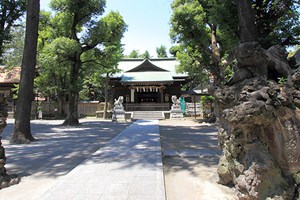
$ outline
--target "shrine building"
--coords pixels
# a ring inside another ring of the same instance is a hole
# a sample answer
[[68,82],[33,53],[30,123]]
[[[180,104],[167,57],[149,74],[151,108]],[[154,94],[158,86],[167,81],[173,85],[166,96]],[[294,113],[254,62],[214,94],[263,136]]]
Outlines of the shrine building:
[[117,68],[121,71],[110,78],[110,80],[112,99],[118,99],[119,96],[123,96],[124,100],[123,104],[125,111],[159,111],[170,110],[172,102],[171,98],[174,94],[179,98],[181,94],[181,87],[185,84],[189,82],[189,78],[187,74],[177,73],[176,71],[176,67],[180,63],[174,58],[153,58],[149,59],[133,58],[126,58],[119,61]]

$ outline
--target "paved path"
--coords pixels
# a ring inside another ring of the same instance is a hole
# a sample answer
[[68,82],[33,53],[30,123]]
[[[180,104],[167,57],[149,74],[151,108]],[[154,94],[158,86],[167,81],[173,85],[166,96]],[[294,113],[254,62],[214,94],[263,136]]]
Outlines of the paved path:
[[112,199],[117,200],[165,200],[165,192],[161,148],[158,123],[158,120],[148,121],[139,120],[126,129],[104,147],[97,151],[89,158],[78,166],[68,174],[58,183],[52,188],[38,199],[50,200],[77,200],[81,199],[86,200],[108,200]]

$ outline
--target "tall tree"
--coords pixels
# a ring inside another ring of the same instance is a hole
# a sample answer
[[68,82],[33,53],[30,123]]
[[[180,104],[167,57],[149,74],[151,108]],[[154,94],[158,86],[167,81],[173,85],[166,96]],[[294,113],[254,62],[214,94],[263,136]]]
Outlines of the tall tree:
[[254,12],[252,8],[252,1],[250,0],[238,0],[237,2],[239,23],[240,37],[240,41],[241,43],[246,42],[257,42],[258,40],[255,22],[255,17]]
[[12,36],[11,35],[11,28],[19,24],[15,22],[25,13],[26,9],[26,0],[13,0],[15,1],[7,0],[1,0],[0,9],[0,63],[2,63],[2,59],[3,49],[4,44],[11,41]]
[[60,37],[55,39],[50,43],[46,45],[40,52],[39,57],[39,62],[41,65],[38,70],[39,74],[36,80],[37,85],[42,92],[43,95],[50,98],[54,98],[58,103],[58,115],[62,117],[65,115],[64,110],[65,101],[68,90],[69,75],[70,71],[70,67],[73,63],[69,60],[68,56],[73,54],[80,48],[79,44],[75,41],[71,39],[63,37]]
[[[300,41],[299,9],[300,9],[299,0],[289,0],[285,1],[279,0],[258,0],[254,1],[250,1],[249,3],[252,7],[252,12],[247,14],[254,15],[255,25],[254,27],[246,27],[249,29],[256,29],[257,35],[257,39],[262,47],[266,49],[274,45],[278,45],[279,44],[285,46],[297,45]],[[239,38],[241,29],[238,29],[237,23],[239,24],[238,18],[235,16],[238,16],[238,1],[225,0],[223,1],[218,1],[217,12],[212,16],[218,23],[223,33],[227,32],[227,36],[234,35]],[[241,15],[245,16],[246,14],[244,11]]]
[[[184,0],[174,0],[172,4],[173,13],[171,17],[171,29],[170,33],[172,40],[183,47],[178,49],[180,49],[192,57],[193,60],[196,60],[210,71],[214,78],[214,84],[220,84],[223,79],[222,73],[222,69],[220,63],[221,59],[220,44],[217,39],[217,29],[218,25],[215,20],[211,18],[214,6],[217,6],[217,2],[208,0],[192,0],[187,2]],[[224,49],[223,54],[224,54],[226,49]]]
[[[241,29],[243,24],[239,25],[238,17],[237,1],[225,0],[192,0],[188,1],[180,0],[174,0],[172,4],[173,13],[171,17],[171,28],[170,35],[175,44],[180,45],[180,48],[171,48],[173,54],[178,51],[182,54],[187,54],[191,59],[196,60],[208,70],[215,78],[215,83],[218,84],[223,78],[223,74],[224,67],[232,57],[230,53],[238,43]],[[255,15],[255,26],[249,27],[243,31],[252,31],[256,29],[257,33],[257,39],[263,48],[268,48],[273,45],[280,44],[288,46],[296,44],[300,42],[299,7],[299,3],[295,0],[282,1],[278,0],[259,0],[255,1],[250,1],[253,11],[247,15]],[[243,33],[245,41],[249,39],[246,33]],[[244,12],[243,15],[247,14]]]
[[[108,108],[108,104],[109,86],[109,80],[110,76],[119,70],[115,67],[124,54],[122,54],[123,50],[121,43],[114,43],[107,46],[103,49],[101,54],[92,52],[84,55],[86,58],[84,64],[87,69],[85,72],[86,82],[90,85],[95,88],[102,88],[102,100],[104,99],[105,104],[104,105],[104,109],[103,118],[106,119],[106,112]],[[99,51],[97,48],[92,51]]]
[[50,3],[51,7],[56,11],[56,15],[54,17],[59,25],[58,27],[63,35],[60,35],[75,41],[77,42],[80,48],[68,56],[71,63],[69,77],[68,89],[69,103],[69,109],[67,117],[63,124],[66,125],[79,125],[78,114],[78,108],[77,108],[79,97],[79,92],[82,86],[82,78],[80,75],[83,70],[83,62],[82,58],[83,54],[98,47],[100,51],[97,53],[101,53],[101,47],[105,46],[108,44],[120,41],[126,29],[126,25],[119,13],[115,12],[111,12],[106,16],[100,19],[98,18],[103,14],[105,5],[105,0],[84,0],[86,1],[78,0],[52,0]]
[[31,133],[30,121],[31,113],[31,103],[34,97],[33,92],[33,88],[35,72],[36,61],[37,51],[38,29],[39,22],[40,0],[28,0],[27,8],[26,25],[26,29],[24,50],[22,62],[22,67],[21,74],[20,83],[17,102],[16,113],[14,128],[14,132],[11,138],[11,143],[27,143],[34,140],[34,138]]
[[161,46],[156,48],[156,52],[158,57],[160,58],[164,58],[167,57],[167,53],[166,46],[162,45]]
[[299,44],[300,42],[300,5],[299,0],[257,0],[252,2],[252,9],[254,10],[256,30],[257,32],[258,40],[261,46],[266,49],[274,45],[290,46]]

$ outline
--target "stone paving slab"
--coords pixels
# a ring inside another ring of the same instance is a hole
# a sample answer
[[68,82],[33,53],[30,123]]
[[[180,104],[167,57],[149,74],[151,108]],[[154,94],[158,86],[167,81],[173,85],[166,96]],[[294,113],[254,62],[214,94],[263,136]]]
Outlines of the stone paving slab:
[[105,146],[97,151],[63,178],[60,182],[38,199],[47,200],[78,200],[82,199],[87,200],[108,200],[112,199],[117,200],[166,200],[165,192],[161,148],[158,121],[154,120],[149,121],[143,120],[138,120],[122,132]]

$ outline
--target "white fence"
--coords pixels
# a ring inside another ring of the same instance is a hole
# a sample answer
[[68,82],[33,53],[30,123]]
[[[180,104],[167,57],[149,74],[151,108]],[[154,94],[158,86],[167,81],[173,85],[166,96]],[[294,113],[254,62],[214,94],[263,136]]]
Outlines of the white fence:
[[201,114],[202,108],[201,103],[186,103],[186,115],[193,116],[200,116]]

